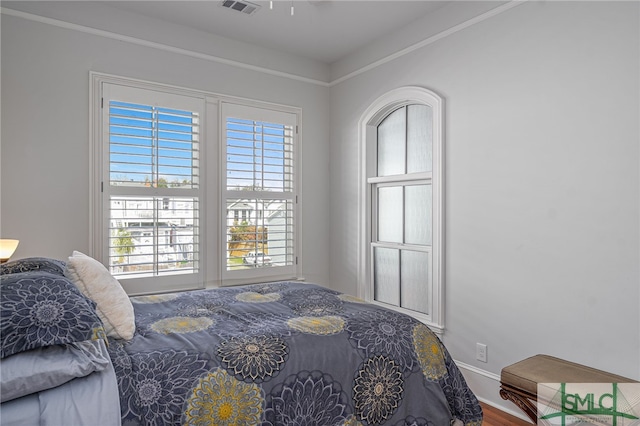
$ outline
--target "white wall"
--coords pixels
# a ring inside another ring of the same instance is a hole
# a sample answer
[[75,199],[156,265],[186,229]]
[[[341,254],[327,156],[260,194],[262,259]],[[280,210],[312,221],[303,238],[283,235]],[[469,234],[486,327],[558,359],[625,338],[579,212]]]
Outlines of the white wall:
[[328,254],[328,131],[328,88],[212,62],[57,27],[3,14],[1,23],[2,85],[2,153],[1,163],[2,185],[1,236],[21,239],[15,257],[46,256],[65,259],[74,249],[89,252],[89,142],[88,138],[89,70],[299,107],[303,108],[302,163],[302,192],[313,196],[304,197],[303,214],[303,251],[307,260],[304,264],[304,275],[311,281],[326,283],[329,275]]
[[[443,96],[446,103],[446,327],[444,341],[454,358],[483,373],[472,378],[473,382],[489,379],[488,389],[477,387],[480,398],[515,409],[515,405],[499,400],[496,377],[504,366],[538,353],[549,354],[638,379],[640,375],[639,126],[639,4],[635,2],[528,2],[339,84],[331,88],[331,283],[339,290],[356,294],[358,170],[358,121],[366,108],[379,96],[392,89],[407,85],[425,86]],[[488,344],[488,364],[475,360],[475,342]]]

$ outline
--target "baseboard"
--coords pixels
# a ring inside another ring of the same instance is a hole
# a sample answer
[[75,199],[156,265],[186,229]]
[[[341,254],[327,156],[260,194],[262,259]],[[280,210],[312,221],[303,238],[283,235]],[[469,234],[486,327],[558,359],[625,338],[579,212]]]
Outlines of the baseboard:
[[496,374],[476,367],[459,361],[454,361],[462,373],[467,383],[478,399],[479,401],[526,421],[530,422],[530,419],[511,402],[502,399],[499,394],[500,380],[500,376]]

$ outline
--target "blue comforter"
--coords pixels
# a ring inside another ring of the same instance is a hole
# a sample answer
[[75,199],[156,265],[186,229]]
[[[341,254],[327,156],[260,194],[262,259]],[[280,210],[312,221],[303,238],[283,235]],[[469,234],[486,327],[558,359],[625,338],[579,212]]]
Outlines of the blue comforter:
[[138,297],[132,297],[136,319],[136,336],[129,342],[110,340],[109,349],[119,383],[123,425],[215,424],[220,425],[450,425],[455,419],[466,425],[481,425],[481,408],[442,343],[426,326],[412,318],[315,285],[292,282],[279,282],[238,287]]

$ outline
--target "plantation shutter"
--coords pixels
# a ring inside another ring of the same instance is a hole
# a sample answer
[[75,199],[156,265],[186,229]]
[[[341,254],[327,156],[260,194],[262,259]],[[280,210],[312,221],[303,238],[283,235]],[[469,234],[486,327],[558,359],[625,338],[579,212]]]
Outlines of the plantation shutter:
[[295,238],[297,202],[295,179],[296,114],[226,103],[222,103],[222,113],[224,128],[224,161],[223,208],[227,210],[222,212],[225,239],[223,248],[224,260],[223,277],[232,278],[259,276],[295,276],[296,250]]
[[103,198],[107,261],[111,273],[121,281],[127,290],[134,293],[174,289],[195,288],[201,286],[200,259],[200,139],[204,102],[200,98],[109,84],[105,83],[103,93],[103,121],[105,174],[103,184]]

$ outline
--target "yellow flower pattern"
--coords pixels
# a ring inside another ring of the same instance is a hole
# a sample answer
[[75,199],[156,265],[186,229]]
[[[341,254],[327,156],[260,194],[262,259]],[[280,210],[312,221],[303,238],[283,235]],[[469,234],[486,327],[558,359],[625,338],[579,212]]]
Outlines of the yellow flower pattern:
[[279,293],[272,293],[262,294],[254,292],[244,292],[236,295],[236,300],[243,302],[252,303],[264,303],[278,301],[281,297]]
[[169,318],[163,319],[151,324],[150,328],[154,331],[161,334],[182,333],[190,333],[205,330],[210,327],[215,323],[212,319],[205,317],[171,317]]
[[185,425],[230,425],[252,425],[259,424],[262,416],[264,400],[260,387],[256,384],[241,382],[223,370],[218,368],[200,380],[191,393],[186,403],[185,418]]
[[351,415],[343,422],[342,426],[363,426],[363,424],[354,417],[356,416]]
[[423,373],[427,380],[435,381],[443,377],[446,373],[446,368],[443,350],[441,344],[433,332],[425,324],[417,324],[413,330],[413,342],[415,351]]
[[313,317],[305,316],[301,317],[293,318],[287,321],[288,326],[291,328],[307,334],[324,335],[329,335],[338,333],[344,330],[345,321],[343,318],[336,316],[327,316]]

